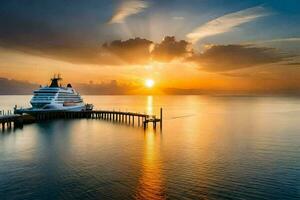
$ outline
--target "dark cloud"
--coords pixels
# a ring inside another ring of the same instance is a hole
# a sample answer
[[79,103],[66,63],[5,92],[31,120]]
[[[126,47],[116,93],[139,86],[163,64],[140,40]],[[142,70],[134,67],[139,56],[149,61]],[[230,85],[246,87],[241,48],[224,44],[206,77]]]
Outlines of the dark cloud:
[[124,40],[126,41],[117,40],[113,41],[110,43],[106,43],[102,46],[104,49],[130,64],[144,64],[148,63],[151,55],[150,50],[150,48],[153,43],[152,41],[145,39],[137,38],[133,38],[135,39]]
[[86,43],[86,40],[80,38],[74,35],[70,34],[43,22],[43,21],[38,19],[34,20],[24,19],[12,17],[9,18],[0,16],[0,23],[1,27],[6,27],[0,29],[0,46],[5,48],[19,50],[31,54],[65,61],[73,63],[86,63],[93,64],[106,63],[106,59],[100,53],[101,45],[91,44]]
[[115,40],[109,43],[102,44],[91,38],[94,38],[88,34],[84,34],[79,31],[72,31],[72,28],[63,28],[56,24],[47,23],[42,19],[30,19],[25,17],[23,18],[19,16],[12,16],[4,13],[0,13],[0,26],[5,28],[0,28],[0,47],[22,51],[26,53],[74,63],[85,64],[106,65],[121,65],[125,63],[132,64],[147,64],[151,59],[168,62],[176,58],[184,57],[189,53],[188,49],[189,43],[183,40],[176,42],[175,37],[167,36],[164,39],[161,43],[154,44],[154,42],[146,39],[138,38],[133,38],[126,40]]
[[125,61],[131,64],[147,64],[151,59],[164,62],[169,62],[175,59],[187,57],[191,54],[191,50],[188,49],[190,44],[186,41],[182,40],[180,41],[176,41],[175,37],[171,36],[166,36],[161,43],[156,43],[156,44],[152,41],[146,39],[136,38],[123,41],[119,40],[112,41],[111,43],[105,43],[102,48],[104,49]]
[[[101,42],[98,38],[99,34],[99,26],[95,26],[90,22],[94,22],[94,16],[89,12],[84,14],[80,7],[67,10],[63,5],[61,8],[61,2],[55,0],[42,2],[38,1],[33,2],[29,1],[24,2],[12,0],[5,3],[2,8],[0,5],[0,47],[22,51],[26,53],[74,63],[95,64],[121,64],[116,59],[112,59],[108,55],[101,51]],[[65,13],[76,12],[77,17],[70,17]]]
[[257,47],[249,45],[214,45],[200,54],[195,54],[192,58],[188,59],[200,64],[199,65],[203,70],[217,72],[222,72],[240,69],[258,66],[261,65],[276,63],[287,61],[289,61],[293,56],[285,54],[278,52],[275,48]]
[[182,58],[188,56],[191,54],[191,50],[189,49],[190,45],[187,41],[183,40],[177,41],[176,40],[174,36],[166,36],[161,43],[155,45],[155,46],[152,52],[153,59],[156,60],[165,62],[169,62],[173,60],[173,59]]
[[288,62],[290,63],[286,63],[286,65],[295,66],[300,66],[300,62]]
[[32,91],[37,88],[38,88],[39,85],[31,83],[24,81],[20,81],[11,79],[3,78],[0,77],[0,95],[11,95],[18,94],[22,95],[27,94],[32,94]]

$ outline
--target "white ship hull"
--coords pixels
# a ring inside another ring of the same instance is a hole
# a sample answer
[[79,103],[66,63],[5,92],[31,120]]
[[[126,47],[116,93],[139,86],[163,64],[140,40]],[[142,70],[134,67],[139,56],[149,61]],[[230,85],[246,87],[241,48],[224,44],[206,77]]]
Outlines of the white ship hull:
[[69,106],[65,106],[57,104],[53,105],[50,104],[46,107],[48,108],[32,108],[29,110],[34,111],[82,111],[86,109],[86,106],[84,105]]
[[54,107],[49,109],[45,109],[31,108],[19,109],[15,109],[14,113],[17,114],[26,113],[28,114],[40,112],[53,112],[60,111],[77,112],[82,111],[87,109],[85,105],[79,105],[81,106],[76,106]]

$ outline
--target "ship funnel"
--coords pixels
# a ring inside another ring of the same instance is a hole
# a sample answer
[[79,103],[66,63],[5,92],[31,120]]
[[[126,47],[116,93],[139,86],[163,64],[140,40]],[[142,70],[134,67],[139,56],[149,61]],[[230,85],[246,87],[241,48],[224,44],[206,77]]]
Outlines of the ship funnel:
[[62,79],[59,74],[57,76],[53,75],[55,76],[51,79],[51,82],[50,87],[59,87],[59,81],[63,80]]

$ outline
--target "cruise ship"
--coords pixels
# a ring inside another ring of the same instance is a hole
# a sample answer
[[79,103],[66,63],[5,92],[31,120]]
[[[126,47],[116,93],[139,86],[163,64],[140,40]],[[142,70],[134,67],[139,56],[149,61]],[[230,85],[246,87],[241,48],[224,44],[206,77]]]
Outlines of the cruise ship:
[[55,76],[51,79],[51,83],[49,86],[41,87],[38,89],[34,91],[34,94],[30,102],[32,106],[31,111],[39,111],[43,110],[47,111],[52,110],[78,111],[86,110],[90,110],[92,109],[92,105],[91,104],[87,104],[85,105],[79,93],[78,93],[72,88],[71,84],[67,84],[67,85],[68,86],[64,87],[59,83],[62,79],[58,74],[57,76],[53,75]]

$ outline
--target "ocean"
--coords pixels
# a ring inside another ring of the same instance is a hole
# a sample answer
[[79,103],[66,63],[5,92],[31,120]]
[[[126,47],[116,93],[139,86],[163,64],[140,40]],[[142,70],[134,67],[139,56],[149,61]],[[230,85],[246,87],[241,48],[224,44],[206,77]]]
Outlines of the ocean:
[[[139,127],[96,119],[57,120],[27,125],[20,129],[7,130],[0,133],[0,200],[13,199],[146,199],[289,199],[300,199],[300,97],[228,97],[206,96],[83,96],[85,101],[94,104],[96,109],[131,111],[153,114],[159,114],[159,109],[163,107],[163,128],[154,130],[151,126],[145,130]],[[30,96],[0,96],[0,110],[12,109],[15,104],[25,107],[29,105]]]

